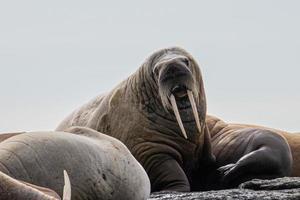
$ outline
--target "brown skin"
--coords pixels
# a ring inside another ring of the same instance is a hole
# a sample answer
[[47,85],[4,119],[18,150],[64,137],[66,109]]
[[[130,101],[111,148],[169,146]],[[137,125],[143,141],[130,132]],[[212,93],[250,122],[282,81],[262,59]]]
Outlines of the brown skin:
[[[300,170],[299,150],[300,140],[298,136],[263,127],[234,124],[228,124],[211,116],[206,116],[206,104],[203,83],[199,68],[192,57],[182,49],[176,48],[171,48],[155,52],[142,66],[138,71],[106,95],[100,96],[75,111],[58,126],[59,131],[74,125],[86,126],[117,138],[127,145],[130,150],[147,171],[151,181],[152,191],[167,190],[184,191],[235,187],[242,182],[254,178],[273,178],[285,176],[292,174],[299,176]],[[192,112],[187,102],[184,98],[185,94],[182,88],[190,90],[196,98],[196,104],[203,130],[197,131]],[[175,96],[184,127],[187,133],[188,139],[184,139],[174,115],[170,101],[171,92]],[[210,147],[217,158],[215,163]],[[165,65],[166,61],[169,65]]]
[[[135,157],[142,165],[146,171],[151,180],[151,192],[165,190],[183,191],[200,190],[202,187],[202,182],[205,171],[214,162],[214,158],[211,152],[210,145],[210,136],[205,125],[206,107],[206,102],[202,78],[199,67],[191,55],[184,50],[176,47],[174,48],[162,49],[152,54],[133,75],[128,78],[107,94],[96,98],[75,111],[69,116],[58,126],[57,130],[62,130],[75,125],[88,127],[117,138],[124,143]],[[187,88],[194,94],[202,130],[198,131],[196,127],[195,119],[192,113],[191,104],[187,101],[186,92]],[[170,97],[172,93],[176,97],[176,101],[188,138],[184,138],[181,130],[176,119],[170,103]]]
[[[106,95],[100,96],[74,112],[59,125],[58,130],[62,130],[74,125],[86,126],[115,137],[122,141],[129,149],[146,170],[151,180],[152,191],[167,190],[184,191],[235,187],[240,183],[253,178],[273,178],[291,175],[299,175],[299,137],[285,132],[262,127],[236,124],[228,124],[211,116],[206,116],[206,106],[204,89],[200,70],[193,58],[183,50],[176,47],[155,52],[142,66],[138,71]],[[197,108],[202,126],[201,131],[197,131],[192,112],[185,98],[185,92],[183,88],[192,91],[195,98]],[[170,103],[172,99],[170,94],[174,94],[188,139],[184,139],[174,115],[175,112]],[[214,163],[214,157],[212,153],[216,155],[216,163]]]
[[238,186],[241,183],[255,178],[268,179],[286,176],[299,176],[299,158],[300,136],[273,129],[251,125],[235,124],[228,124],[217,118],[212,116],[207,116],[206,122],[211,135],[212,146],[213,152],[216,157],[216,163],[217,167],[216,176],[217,182],[211,183],[213,188],[229,188]]

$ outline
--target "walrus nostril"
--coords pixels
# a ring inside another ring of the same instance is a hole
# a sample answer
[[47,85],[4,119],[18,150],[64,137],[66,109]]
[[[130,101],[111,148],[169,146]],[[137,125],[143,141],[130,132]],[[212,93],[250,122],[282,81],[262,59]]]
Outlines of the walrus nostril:
[[189,60],[186,58],[185,59],[184,57],[183,62],[186,66],[189,66],[190,64]]

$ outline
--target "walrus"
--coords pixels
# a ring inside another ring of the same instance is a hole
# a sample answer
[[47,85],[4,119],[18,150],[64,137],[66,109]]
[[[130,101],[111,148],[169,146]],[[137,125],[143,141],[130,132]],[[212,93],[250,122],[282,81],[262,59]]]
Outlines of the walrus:
[[[0,199],[59,199],[62,195],[64,200],[71,199],[82,200],[91,199],[89,200],[110,199],[146,200],[150,194],[150,181],[145,171],[132,155],[125,145],[116,139],[88,128],[74,126],[66,130],[68,132],[30,132],[20,133],[6,134],[1,137],[0,148]],[[72,182],[70,186],[65,188],[63,196],[63,191],[64,185],[68,186],[68,182]]]
[[214,188],[230,188],[238,186],[241,183],[255,178],[264,179],[270,179],[287,176],[300,176],[300,135],[261,126],[241,124],[227,123],[220,119],[214,116],[208,115],[206,119],[206,123],[211,135],[211,138],[213,153],[216,157],[217,177],[217,183],[212,183]]
[[147,171],[151,182],[151,191],[166,190],[187,191],[192,190],[235,187],[242,182],[254,178],[274,178],[291,175],[300,176],[300,155],[299,151],[300,141],[299,136],[268,128],[253,126],[228,124],[216,118],[206,114],[206,102],[203,82],[199,67],[191,55],[181,48],[175,47],[159,50],[152,54],[133,75],[128,78],[108,93],[97,97],[73,112],[58,126],[57,130],[63,130],[74,125],[86,126],[117,138],[123,142]]
[[184,49],[177,47],[172,47],[159,50],[150,55],[134,73],[109,92],[97,97],[73,112],[60,123],[56,130],[62,131],[74,126],[84,126],[116,138],[123,142],[145,169],[150,179],[152,192],[164,190],[183,191],[193,191],[202,189],[202,177],[206,174],[205,169],[209,169],[210,165],[214,163],[214,157],[211,152],[210,145],[210,136],[205,122],[206,114],[206,100],[203,81],[199,66],[193,57]]

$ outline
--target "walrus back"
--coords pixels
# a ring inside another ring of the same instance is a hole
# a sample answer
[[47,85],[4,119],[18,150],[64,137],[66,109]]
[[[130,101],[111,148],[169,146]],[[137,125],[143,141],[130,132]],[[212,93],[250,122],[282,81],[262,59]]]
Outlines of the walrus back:
[[103,100],[106,96],[105,94],[101,94],[79,108],[74,111],[69,115],[60,123],[56,129],[56,131],[63,131],[73,126],[80,126],[87,127],[89,120],[94,113],[102,102]]
[[[79,134],[56,132],[37,132],[21,134],[10,138],[0,143],[0,171],[16,179],[54,190],[61,196],[64,183],[63,178],[63,170],[68,171],[72,185],[72,196],[77,199],[146,199],[150,192],[150,185],[148,177],[142,167],[134,158],[123,144],[115,139],[105,135],[97,133],[91,135],[88,130],[82,130],[90,136]],[[139,186],[141,190],[135,191]]]

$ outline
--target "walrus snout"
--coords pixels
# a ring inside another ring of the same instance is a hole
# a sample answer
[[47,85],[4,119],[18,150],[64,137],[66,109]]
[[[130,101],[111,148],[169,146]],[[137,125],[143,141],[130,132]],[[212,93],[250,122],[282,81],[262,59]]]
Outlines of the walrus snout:
[[187,97],[187,90],[186,86],[182,85],[178,85],[174,86],[171,90],[171,92],[175,97],[180,98]]
[[[159,62],[155,67],[155,71],[157,79],[160,92],[160,95],[163,99],[163,101],[169,100],[172,93],[176,98],[178,105],[178,109],[187,109],[191,107],[187,97],[187,90],[191,90],[194,86],[195,83],[192,72],[189,68],[189,62],[187,58],[183,57],[176,57],[165,61]],[[168,105],[168,102],[163,102],[163,104]],[[171,107],[166,106],[169,108]]]
[[187,57],[182,55],[177,55],[171,54],[163,58],[158,62],[156,64],[153,69],[153,72],[157,81],[159,90],[159,94],[163,107],[168,111],[172,110],[176,118],[178,124],[181,130],[182,136],[187,139],[188,138],[179,111],[183,111],[187,112],[191,111],[196,123],[199,133],[202,133],[203,125],[200,123],[199,116],[196,104],[199,95],[197,89],[196,80],[192,72],[192,67],[195,65],[192,65]]
[[173,63],[174,62],[166,64],[162,67],[160,72],[159,75],[159,81],[162,82],[174,81],[190,79],[192,76],[192,74],[189,68],[185,64],[184,62],[177,62]]

